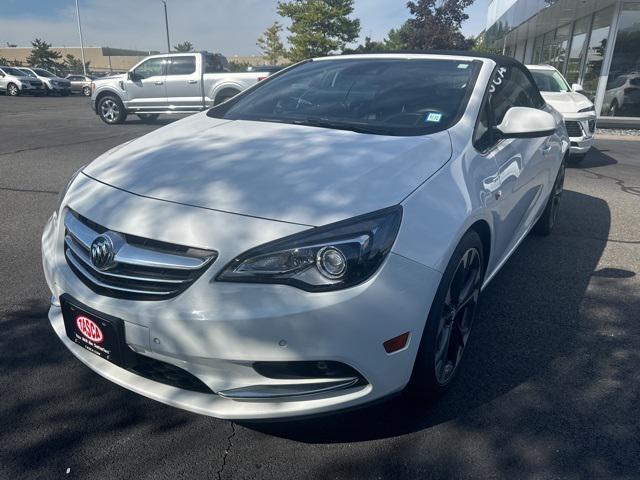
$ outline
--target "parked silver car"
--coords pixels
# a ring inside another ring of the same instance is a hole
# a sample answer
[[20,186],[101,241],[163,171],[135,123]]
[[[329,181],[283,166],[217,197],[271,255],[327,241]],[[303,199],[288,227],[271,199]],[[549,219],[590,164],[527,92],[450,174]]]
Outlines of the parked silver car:
[[88,76],[76,74],[67,75],[66,80],[70,81],[71,85],[71,92],[79,92],[86,96],[91,96],[91,83],[93,79]]
[[39,95],[43,93],[44,91],[42,82],[36,78],[31,78],[16,67],[0,66],[0,91],[4,91],[8,96],[17,96],[24,93],[29,93]]
[[193,113],[224,102],[270,75],[266,72],[230,72],[226,58],[222,55],[203,52],[151,56],[144,59],[125,74],[110,76],[92,81],[91,107],[106,124],[118,124],[124,122],[128,114],[134,114],[146,121],[154,121],[160,114]]
[[49,71],[41,68],[19,67],[18,69],[24,73],[35,77],[43,83],[45,90],[48,94],[58,94],[62,96],[69,96],[71,85],[69,81],[56,75]]

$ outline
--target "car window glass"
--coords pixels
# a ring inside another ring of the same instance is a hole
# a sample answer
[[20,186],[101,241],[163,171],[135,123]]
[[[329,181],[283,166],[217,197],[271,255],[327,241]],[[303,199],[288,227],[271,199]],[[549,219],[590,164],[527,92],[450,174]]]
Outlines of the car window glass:
[[219,58],[213,55],[205,55],[205,73],[215,73],[223,71],[223,67],[222,63]]
[[171,58],[171,62],[169,65],[168,75],[186,75],[194,73],[196,71],[196,67],[195,56],[182,56],[180,57],[175,57]]
[[44,77],[51,78],[55,76],[51,73],[45,70],[41,69],[34,69],[34,70],[36,73],[37,74]]
[[316,61],[304,63],[266,82],[262,86],[244,95],[225,112],[222,118],[313,125],[327,128],[348,129],[384,135],[422,135],[449,128],[461,115],[475,82],[475,74],[481,62],[443,59],[354,58]]
[[490,100],[496,125],[501,123],[507,111],[512,107],[518,106],[522,107],[539,108],[544,105],[544,101],[542,101],[537,87],[530,81],[528,76],[519,68],[515,66],[498,67],[494,75],[490,89]]
[[149,78],[155,76],[159,76],[163,75],[164,65],[166,61],[164,58],[154,58],[146,61],[137,67],[134,72],[139,78],[144,79]]
[[533,70],[531,73],[537,86],[541,91],[563,93],[571,91],[559,72],[552,70]]
[[491,129],[492,126],[489,111],[489,103],[485,101],[480,111],[474,132],[473,139],[473,144],[477,150],[483,152],[489,149],[493,143],[493,137]]

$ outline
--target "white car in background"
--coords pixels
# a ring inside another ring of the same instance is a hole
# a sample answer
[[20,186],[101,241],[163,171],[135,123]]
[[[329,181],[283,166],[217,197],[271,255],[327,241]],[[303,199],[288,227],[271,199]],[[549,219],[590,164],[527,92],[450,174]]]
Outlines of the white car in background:
[[17,96],[21,94],[28,93],[39,95],[44,92],[42,82],[35,78],[31,78],[15,67],[5,66],[0,66],[0,91],[4,91],[8,96]]
[[592,146],[596,125],[596,114],[594,105],[587,97],[580,93],[583,89],[581,85],[575,83],[571,86],[557,69],[551,66],[543,65],[528,65],[527,67],[531,72],[536,83],[545,101],[562,114],[571,142],[570,152],[573,160],[581,160]]
[[43,82],[45,90],[48,94],[58,94],[62,96],[68,96],[71,92],[71,82],[63,78],[59,77],[53,73],[41,68],[19,67],[19,70],[23,71],[26,74],[36,78]]
[[58,337],[80,361],[115,383],[159,401],[202,414],[235,419],[277,418],[321,413],[378,400],[408,387],[422,397],[444,392],[452,383],[467,343],[481,292],[531,230],[549,235],[555,223],[562,192],[569,141],[561,115],[545,103],[525,66],[511,58],[465,54],[389,54],[338,56],[305,61],[263,81],[219,105],[114,148],[80,170],[64,190],[42,236],[43,270],[52,295],[49,319]]

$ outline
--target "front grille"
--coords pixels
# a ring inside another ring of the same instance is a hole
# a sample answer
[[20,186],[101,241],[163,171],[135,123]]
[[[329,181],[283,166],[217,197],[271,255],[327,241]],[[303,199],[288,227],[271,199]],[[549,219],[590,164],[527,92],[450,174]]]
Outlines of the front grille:
[[[144,300],[162,300],[174,297],[183,291],[196,280],[217,257],[216,251],[197,249],[111,231],[68,209],[65,215],[65,257],[68,265],[80,280],[96,293],[117,298]],[[90,254],[93,241],[102,236],[107,236],[114,241],[114,256],[105,269],[100,269],[95,266]]]
[[588,123],[589,133],[595,133],[596,123],[595,119],[591,119],[593,120],[589,120]]
[[566,121],[565,123],[566,127],[569,137],[579,137],[583,136],[582,128],[581,127],[578,121]]

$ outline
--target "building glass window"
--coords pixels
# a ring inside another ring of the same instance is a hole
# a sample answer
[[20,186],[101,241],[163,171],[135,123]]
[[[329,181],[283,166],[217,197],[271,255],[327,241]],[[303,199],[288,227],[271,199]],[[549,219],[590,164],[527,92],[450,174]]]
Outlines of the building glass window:
[[550,61],[551,65],[553,66],[561,72],[564,72],[564,69],[568,51],[568,45],[571,32],[571,23],[566,25],[562,26],[557,29],[554,41],[554,49],[553,56]]
[[592,102],[594,100],[599,78],[606,49],[610,26],[613,14],[613,7],[610,7],[595,13],[591,34],[588,45],[587,54],[583,78],[583,83],[584,93]]
[[580,69],[583,59],[585,58],[587,46],[587,37],[591,19],[591,15],[578,20],[575,23],[568,59],[567,70],[565,76],[569,84],[578,83],[580,76]]
[[544,34],[542,50],[541,54],[540,63],[549,64],[551,61],[554,55],[555,46],[554,42],[555,38],[555,30],[553,30]]
[[607,83],[601,111],[601,115],[617,116],[640,117],[640,3],[624,3],[622,9],[618,24],[618,29]]
[[542,50],[543,38],[542,36],[538,36],[535,40],[533,50],[531,63],[534,64],[540,64],[541,62],[541,54]]

